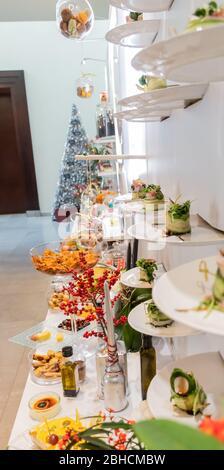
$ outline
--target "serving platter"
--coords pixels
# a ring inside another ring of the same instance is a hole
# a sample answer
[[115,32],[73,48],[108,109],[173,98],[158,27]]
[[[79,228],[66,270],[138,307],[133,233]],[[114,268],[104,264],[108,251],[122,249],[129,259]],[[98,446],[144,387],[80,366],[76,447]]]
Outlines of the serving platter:
[[153,107],[149,109],[142,108],[138,109],[132,109],[115,113],[114,112],[114,117],[118,119],[135,122],[139,121],[143,122],[147,122],[160,121],[168,118],[171,114],[172,110],[170,109],[154,109]]
[[167,40],[159,42],[139,52],[132,60],[132,65],[136,70],[140,70],[158,76],[164,76],[169,80],[177,82],[187,82],[189,83],[202,82],[206,79],[207,82],[214,81],[220,81],[224,80],[224,25],[217,26],[208,28],[203,30],[184,33]]
[[147,395],[147,402],[152,413],[155,418],[175,420],[181,423],[197,427],[203,415],[200,413],[195,416],[190,415],[185,412],[173,407],[170,401],[170,377],[174,368],[180,368],[187,372],[191,371],[202,387],[207,395],[209,405],[205,408],[204,413],[210,415],[215,418],[220,418],[222,414],[221,402],[224,394],[224,362],[218,352],[210,352],[186,357],[172,362],[159,371],[153,379],[149,387]]
[[[63,341],[56,341],[56,336],[59,331],[56,326],[52,321],[44,321],[20,333],[13,337],[9,338],[9,341],[32,349],[36,349],[40,347],[49,349],[53,349],[54,351],[58,351],[62,349],[62,347],[75,343],[75,337],[72,338],[71,334],[64,330],[60,331],[63,335]],[[46,330],[50,332],[51,335],[50,338],[44,341],[35,341],[31,340],[31,336],[38,334]]]
[[143,48],[148,46],[154,42],[157,36],[160,26],[160,20],[145,20],[143,21],[137,21],[128,23],[118,26],[107,33],[105,37],[107,41],[117,45],[136,48]]
[[201,261],[205,262],[210,273],[215,274],[217,269],[216,256],[195,260],[194,261],[180,266],[164,274],[154,285],[152,293],[153,299],[159,309],[172,319],[198,330],[219,335],[224,336],[224,314],[217,310],[212,309],[208,315],[208,311],[199,311],[195,310],[207,295],[211,294],[214,281],[214,276],[210,275],[205,280],[205,274],[199,271]]
[[[148,288],[152,287],[152,284],[146,281],[141,281],[140,278],[140,268],[136,267],[121,273],[120,283],[124,285],[124,286],[134,288]],[[157,267],[156,276],[155,280],[156,279],[158,279],[161,275],[165,273],[165,270],[162,264],[159,264]]]
[[128,321],[131,327],[135,330],[143,334],[155,337],[171,338],[176,337],[184,337],[192,335],[197,335],[200,333],[194,329],[193,329],[178,322],[175,322],[169,326],[165,327],[156,327],[150,324],[147,318],[146,312],[146,308],[148,301],[140,304],[131,311],[128,317]]
[[157,12],[164,11],[168,10],[171,6],[174,0],[109,0],[110,4],[115,7],[121,9],[133,11],[148,12]]
[[146,105],[161,105],[165,103],[169,103],[173,107],[172,103],[181,102],[182,106],[186,107],[190,104],[194,103],[199,100],[202,99],[208,88],[208,84],[202,83],[196,83],[198,84],[178,85],[168,86],[164,88],[159,89],[148,92],[137,94],[120,100],[118,104],[125,107],[134,107],[138,108],[142,107]]
[[165,223],[163,227],[159,226],[155,227],[150,224],[139,223],[128,228],[127,232],[130,237],[151,242],[159,243],[163,242],[164,243],[176,245],[184,244],[184,246],[188,246],[195,245],[193,246],[211,245],[215,244],[220,245],[224,245],[224,234],[212,228],[197,226],[192,227],[191,233],[181,235],[165,236]]

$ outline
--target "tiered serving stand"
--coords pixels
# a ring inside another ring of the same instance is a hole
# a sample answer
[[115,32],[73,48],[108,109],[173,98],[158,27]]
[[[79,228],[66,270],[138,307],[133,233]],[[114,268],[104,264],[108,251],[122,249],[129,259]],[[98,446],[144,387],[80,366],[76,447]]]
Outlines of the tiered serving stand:
[[[220,397],[223,396],[224,386],[223,361],[221,352],[224,329],[224,314],[214,310],[208,314],[194,310],[206,292],[211,292],[213,277],[209,276],[208,282],[204,282],[202,274],[197,267],[203,257],[168,272],[155,281],[152,293],[153,299],[157,306],[175,322],[173,327],[158,329],[147,324],[144,304],[140,305],[130,313],[129,320],[130,325],[139,332],[153,336],[175,338],[182,330],[191,344],[189,352],[181,345],[181,357],[160,371],[153,380],[148,391],[148,402],[154,416],[169,418],[196,425],[201,416],[193,418],[183,413],[175,414],[170,402],[169,378],[174,367],[180,367],[186,370],[192,370],[208,395],[208,400],[211,404],[208,410],[213,416],[220,416]],[[179,83],[162,89],[126,97],[119,101],[122,110],[114,115],[117,119],[132,122],[159,122],[170,117],[175,109],[184,109],[195,104],[203,98],[211,81],[224,81],[224,24],[211,28],[180,34],[169,39],[157,42],[158,36],[137,54],[132,61],[132,65],[136,70],[155,76],[163,76],[168,80]],[[157,246],[161,249],[166,246],[180,249],[187,247],[194,250],[197,246],[202,254],[203,247],[220,248],[224,243],[224,234],[203,223],[193,225],[191,234],[170,237],[166,237],[157,215],[152,223],[150,220],[135,223],[127,230],[130,237],[150,243],[150,247]],[[167,0],[109,0],[112,6],[125,10],[139,11],[150,13],[167,12],[175,2]],[[205,258],[209,271],[216,273],[216,262],[214,257]],[[137,284],[137,274],[126,273],[126,277],[132,285]],[[139,206],[135,210],[133,204],[133,212],[144,213],[145,209]],[[188,337],[196,330],[205,333]],[[128,32],[128,24],[122,29]],[[201,353],[185,357],[189,353]],[[131,204],[127,196],[126,205]],[[189,328],[193,330],[185,330],[185,327]],[[112,37],[109,32],[108,39]],[[139,21],[139,31],[141,26]]]

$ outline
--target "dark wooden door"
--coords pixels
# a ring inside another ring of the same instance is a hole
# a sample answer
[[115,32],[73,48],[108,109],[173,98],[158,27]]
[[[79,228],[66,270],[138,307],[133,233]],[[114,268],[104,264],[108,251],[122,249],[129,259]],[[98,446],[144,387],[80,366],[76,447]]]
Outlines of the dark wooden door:
[[39,209],[34,164],[27,106],[23,72],[0,72],[0,214],[23,213],[29,210],[35,210]]

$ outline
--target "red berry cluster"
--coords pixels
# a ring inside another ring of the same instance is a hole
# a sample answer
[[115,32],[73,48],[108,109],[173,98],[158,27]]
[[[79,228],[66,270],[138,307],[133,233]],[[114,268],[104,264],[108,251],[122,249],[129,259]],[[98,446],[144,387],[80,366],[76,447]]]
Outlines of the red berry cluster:
[[116,327],[121,325],[124,326],[127,322],[128,320],[126,316],[122,316],[118,319],[114,319],[114,326]]
[[102,338],[105,342],[107,339],[102,332],[97,332],[93,330],[91,331],[86,331],[83,335],[83,337],[87,339],[91,337],[95,337]]
[[[77,272],[73,273],[73,281],[69,283],[69,285],[65,287],[64,291],[69,294],[69,299],[66,303],[65,301],[60,305],[60,309],[63,310],[64,314],[69,316],[74,315],[79,316],[82,311],[82,307],[86,305],[86,304],[91,305],[95,308],[95,313],[91,313],[86,319],[91,322],[96,320],[101,327],[102,333],[91,332],[85,333],[85,337],[96,336],[106,338],[107,334],[106,335],[107,328],[104,311],[102,306],[104,301],[104,285],[107,280],[110,290],[118,280],[120,275],[119,269],[113,272],[109,269],[104,271],[103,275],[96,280],[94,277],[94,270],[90,268],[79,274]],[[84,253],[80,253],[80,263],[85,263],[85,257]],[[114,305],[119,296],[118,295],[113,299],[112,306]]]

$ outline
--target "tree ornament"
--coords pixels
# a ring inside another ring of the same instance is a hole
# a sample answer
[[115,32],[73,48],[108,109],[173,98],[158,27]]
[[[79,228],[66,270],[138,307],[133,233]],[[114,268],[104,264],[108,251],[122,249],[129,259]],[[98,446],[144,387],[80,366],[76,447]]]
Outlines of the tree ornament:
[[93,10],[88,0],[58,0],[56,6],[56,19],[58,28],[61,34],[65,37],[69,39],[73,39],[80,40],[84,39],[91,31],[94,23],[94,15]]

